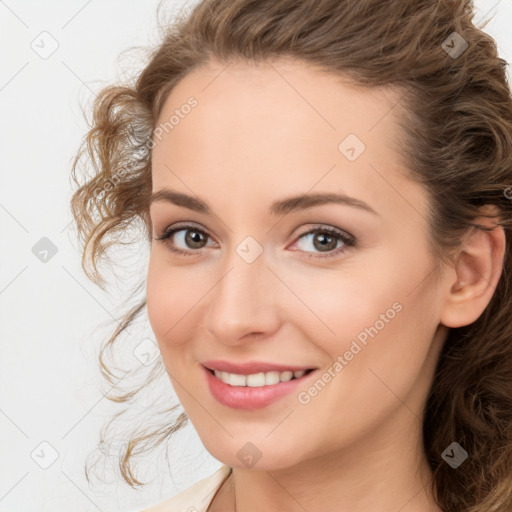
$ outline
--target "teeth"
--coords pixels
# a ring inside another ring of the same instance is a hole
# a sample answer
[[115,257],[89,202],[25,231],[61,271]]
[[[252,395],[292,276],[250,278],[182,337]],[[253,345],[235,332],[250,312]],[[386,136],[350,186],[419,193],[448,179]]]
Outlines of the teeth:
[[306,370],[294,371],[286,371],[280,372],[276,371],[264,372],[247,375],[234,374],[217,370],[214,371],[215,376],[227,384],[235,386],[261,387],[267,385],[271,385],[291,380],[293,378],[300,378],[305,374]]

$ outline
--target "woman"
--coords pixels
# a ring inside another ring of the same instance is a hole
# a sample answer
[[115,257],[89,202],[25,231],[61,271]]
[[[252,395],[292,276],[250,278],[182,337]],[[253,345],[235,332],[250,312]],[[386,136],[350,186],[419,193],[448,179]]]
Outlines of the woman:
[[292,0],[213,0],[199,3],[188,16],[174,23],[134,84],[108,87],[96,99],[93,123],[81,153],[94,162],[94,174],[81,183],[74,173],[78,186],[72,205],[84,246],[84,268],[94,282],[104,283],[96,265],[106,247],[107,234],[115,242],[134,221],[141,220],[150,249],[145,298],[128,315],[104,347],[105,351],[145,308],[161,354],[154,371],[163,365],[186,413],[162,429],[130,440],[119,465],[128,484],[140,484],[129,469],[133,451],[149,439],[166,440],[190,418],[205,448],[224,465],[216,473],[147,511],[201,510],[217,511],[504,511],[512,508],[512,382],[511,267],[512,102],[505,72],[506,62],[498,57],[495,41],[472,23],[472,1]]

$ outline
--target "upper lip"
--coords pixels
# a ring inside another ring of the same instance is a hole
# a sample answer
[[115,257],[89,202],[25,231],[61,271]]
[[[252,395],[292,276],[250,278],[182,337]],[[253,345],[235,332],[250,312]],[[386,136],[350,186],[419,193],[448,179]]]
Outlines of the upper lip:
[[310,366],[283,364],[279,364],[261,361],[252,361],[241,363],[232,362],[224,360],[209,360],[201,362],[202,365],[211,370],[217,370],[235,374],[248,375],[263,372],[277,371],[281,372],[286,371],[296,371],[314,369]]

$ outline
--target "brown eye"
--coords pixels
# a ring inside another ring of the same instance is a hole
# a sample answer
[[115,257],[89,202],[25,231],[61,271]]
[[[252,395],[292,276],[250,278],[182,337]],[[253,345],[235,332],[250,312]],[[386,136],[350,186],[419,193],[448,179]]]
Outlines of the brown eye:
[[186,255],[193,255],[194,251],[198,251],[206,246],[206,242],[210,237],[206,232],[194,226],[180,226],[168,229],[156,239],[164,242],[169,248],[173,252]]
[[[346,251],[346,249],[355,245],[355,239],[354,237],[336,229],[323,227],[307,231],[300,235],[296,243],[300,247],[299,241],[302,245],[301,252],[309,253],[306,256],[312,258],[318,257],[320,258],[334,256]],[[315,252],[326,254],[315,254]],[[313,251],[307,250],[312,248]]]
[[313,238],[313,243],[316,249],[321,251],[325,251],[334,250],[336,247],[338,242],[337,238],[328,234],[324,233],[317,233]]
[[[190,230],[179,230],[187,232],[184,238],[185,243],[189,248],[198,249],[203,247],[203,244],[207,238],[207,235],[197,230]],[[174,232],[176,233],[180,231]]]

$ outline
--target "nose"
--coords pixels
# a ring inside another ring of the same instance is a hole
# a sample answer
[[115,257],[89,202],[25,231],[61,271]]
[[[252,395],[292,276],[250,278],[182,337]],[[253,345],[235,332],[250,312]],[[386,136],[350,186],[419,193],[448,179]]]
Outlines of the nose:
[[210,293],[210,299],[206,313],[205,326],[216,339],[223,343],[235,346],[243,343],[257,336],[265,338],[278,329],[279,323],[279,286],[283,285],[266,265],[266,261],[263,254],[250,264],[245,261],[236,254],[230,259],[226,269]]

